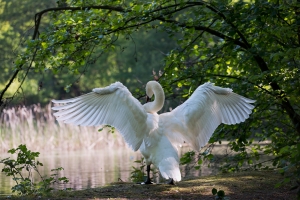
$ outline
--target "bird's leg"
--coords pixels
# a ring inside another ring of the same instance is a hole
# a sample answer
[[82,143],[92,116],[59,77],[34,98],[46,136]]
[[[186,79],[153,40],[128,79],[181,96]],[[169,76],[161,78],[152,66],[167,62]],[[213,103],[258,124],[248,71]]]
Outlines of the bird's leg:
[[145,182],[143,183],[146,184],[154,184],[151,182],[150,175],[150,165],[147,165],[147,171],[146,169],[147,173],[147,178]]
[[167,183],[167,184],[174,185],[175,185],[175,183],[173,179],[174,178],[170,178]]

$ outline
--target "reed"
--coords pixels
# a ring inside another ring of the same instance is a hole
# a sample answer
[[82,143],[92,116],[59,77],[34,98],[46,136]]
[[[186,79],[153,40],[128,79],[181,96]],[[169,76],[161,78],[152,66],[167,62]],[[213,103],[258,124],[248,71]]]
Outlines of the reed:
[[99,127],[84,127],[69,125],[63,123],[59,123],[55,118],[51,109],[51,103],[45,107],[41,107],[40,105],[33,105],[26,107],[25,106],[8,108],[3,110],[0,117],[0,152],[7,152],[8,149],[15,148],[21,144],[25,144],[29,149],[33,151],[62,150],[95,149],[113,147],[111,146],[125,145],[123,138],[117,132],[111,133],[109,129],[105,128],[102,132],[98,132]]

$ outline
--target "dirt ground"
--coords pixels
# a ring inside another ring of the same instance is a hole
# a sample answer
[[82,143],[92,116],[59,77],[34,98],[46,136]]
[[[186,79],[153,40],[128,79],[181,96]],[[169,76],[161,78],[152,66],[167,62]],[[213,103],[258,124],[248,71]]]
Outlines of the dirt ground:
[[265,200],[276,200],[283,199],[290,200],[297,199],[297,190],[290,190],[294,184],[288,184],[279,188],[275,188],[274,185],[283,179],[283,176],[273,171],[264,171],[260,172],[256,171],[252,172],[243,172],[231,174],[223,174],[215,176],[198,177],[176,183],[176,185],[159,184],[147,185],[143,185],[127,182],[116,182],[102,187],[76,191],[57,191],[46,198],[37,197],[27,198],[9,198],[12,199],[88,199],[157,199],[207,199],[217,199],[212,193],[212,189],[223,190],[225,193],[225,199],[236,200],[252,199]]

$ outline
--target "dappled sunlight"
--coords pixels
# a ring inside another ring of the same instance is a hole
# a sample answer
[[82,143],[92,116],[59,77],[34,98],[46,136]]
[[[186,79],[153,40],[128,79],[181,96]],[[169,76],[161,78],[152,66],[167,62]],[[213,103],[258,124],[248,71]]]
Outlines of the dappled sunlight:
[[[115,182],[103,187],[99,187],[97,188],[71,192],[59,192],[53,194],[53,197],[68,199],[76,198],[93,199],[115,198],[126,199],[199,199],[203,200],[210,199],[215,199],[215,197],[212,193],[212,189],[223,190],[225,193],[225,197],[229,197],[229,199],[295,199],[296,193],[292,191],[285,192],[289,186],[282,188],[273,188],[274,183],[281,180],[281,175],[277,174],[272,171],[265,171],[263,172],[255,171],[243,172],[231,174],[223,174],[216,176],[207,176],[195,178],[191,180],[185,180],[180,182],[175,185],[160,184],[146,185],[142,185],[126,182]],[[265,179],[260,179],[263,175]]]

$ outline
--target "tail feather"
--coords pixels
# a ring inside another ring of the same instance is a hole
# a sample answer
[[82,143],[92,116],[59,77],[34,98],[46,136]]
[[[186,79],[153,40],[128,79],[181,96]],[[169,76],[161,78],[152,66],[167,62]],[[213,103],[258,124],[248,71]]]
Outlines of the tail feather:
[[160,162],[158,167],[160,172],[163,177],[167,179],[172,178],[173,178],[174,181],[180,181],[181,179],[181,173],[180,173],[178,161],[173,157],[170,157],[165,159]]

